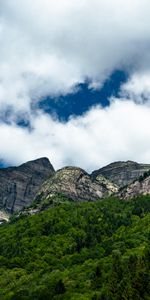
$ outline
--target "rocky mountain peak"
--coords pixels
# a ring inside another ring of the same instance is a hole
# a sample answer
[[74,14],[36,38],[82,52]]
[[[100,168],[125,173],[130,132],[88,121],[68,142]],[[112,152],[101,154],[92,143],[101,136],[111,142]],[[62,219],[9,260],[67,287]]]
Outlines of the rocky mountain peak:
[[38,171],[39,169],[42,170],[42,169],[45,170],[47,169],[48,170],[50,169],[54,171],[54,169],[48,158],[44,157],[40,158],[26,162],[27,163],[24,163],[18,167],[16,167],[18,170],[29,169],[32,171]]
[[106,195],[108,195],[108,191],[105,185],[100,183],[96,180],[92,180],[89,174],[86,173],[83,169],[74,167],[65,167],[65,168],[58,170],[54,175],[54,176],[47,180],[43,185],[38,196],[38,198],[40,194],[43,198],[51,199],[50,198],[57,194],[61,194],[73,200],[92,200],[90,201],[96,200],[105,196]]
[[36,159],[23,164],[17,167],[12,167],[4,169],[0,169],[0,202],[1,220],[4,212],[13,213],[31,205],[33,201],[38,199],[39,203],[45,203],[46,205],[52,203],[51,199],[58,195],[58,194],[74,201],[93,201],[115,194],[124,199],[135,196],[139,194],[150,194],[150,164],[140,164],[133,161],[119,161],[108,165],[100,169],[95,171],[90,175],[81,168],[69,166],[63,168],[55,172],[54,168],[46,157],[41,157],[43,158]]
[[102,168],[95,171],[90,175],[95,179],[98,177],[96,176],[102,175],[118,186],[121,187],[122,187],[131,183],[142,175],[150,169],[150,164],[140,164],[136,162],[128,160],[129,161],[120,161],[112,163]]
[[55,172],[53,167],[47,158],[40,158],[23,164],[18,167],[12,167],[4,169],[0,169],[0,208],[4,208],[11,213],[17,210],[21,210],[24,207],[30,205],[34,198],[36,194],[39,190],[44,181],[54,174]]

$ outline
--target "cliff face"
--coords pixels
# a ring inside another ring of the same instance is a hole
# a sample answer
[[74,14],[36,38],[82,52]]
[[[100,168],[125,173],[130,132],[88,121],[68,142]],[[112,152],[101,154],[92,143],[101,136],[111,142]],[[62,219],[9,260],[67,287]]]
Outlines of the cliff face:
[[0,208],[4,208],[11,213],[15,211],[20,210],[24,207],[30,205],[34,198],[36,194],[39,190],[43,182],[48,178],[54,174],[54,169],[47,158],[42,158],[36,160],[25,163],[18,167],[13,167],[4,169],[0,169]]
[[[97,175],[96,177],[96,181],[100,182],[98,183],[106,187],[108,191],[109,195],[113,194],[118,192],[119,188],[120,187],[108,179],[106,178],[102,175]],[[92,176],[91,179],[93,179]]]
[[45,199],[49,199],[55,195],[57,194],[61,194],[73,200],[77,200],[81,201],[88,200],[93,201],[106,196],[110,193],[106,185],[107,184],[101,183],[97,180],[92,180],[90,176],[83,170],[79,168],[71,167],[66,167],[56,172],[54,176],[45,182],[42,187],[39,194],[38,195],[38,199],[41,195],[41,198]]
[[123,199],[127,199],[139,196],[140,195],[150,195],[150,176],[146,177],[148,178],[143,178],[143,180],[137,180],[133,183],[122,189],[118,194],[119,197]]
[[93,172],[91,176],[95,179],[100,175],[102,175],[118,186],[121,187],[122,187],[131,183],[135,180],[137,179],[147,171],[150,170],[150,164],[139,164],[135,162],[129,161],[125,162],[117,162],[110,164],[107,166]]
[[0,225],[4,223],[4,222],[8,222],[9,220],[9,215],[5,212],[0,210]]
[[[4,169],[0,169],[0,211],[2,212],[6,211],[10,213],[21,210],[26,207],[31,205],[33,201],[38,199],[39,202],[45,201],[49,204],[51,199],[58,194],[60,194],[74,201],[93,201],[115,194],[124,199],[136,196],[142,194],[150,194],[150,165],[143,164],[139,164],[135,162],[127,161],[129,162],[116,162],[94,172],[90,175],[80,168],[72,167],[66,167],[55,172],[53,167],[47,158],[43,158],[28,162],[18,167],[13,167]],[[148,171],[146,176],[139,180],[139,177],[144,174]],[[4,216],[1,212],[0,220]]]

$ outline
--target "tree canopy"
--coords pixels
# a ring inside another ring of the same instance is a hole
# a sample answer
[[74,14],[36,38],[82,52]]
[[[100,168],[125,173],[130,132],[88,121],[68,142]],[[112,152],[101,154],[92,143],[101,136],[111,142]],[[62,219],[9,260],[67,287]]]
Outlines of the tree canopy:
[[28,299],[37,300],[50,300],[54,299],[73,300],[134,300],[150,299],[150,250],[149,246],[150,238],[150,197],[146,196],[127,201],[123,201],[113,198],[101,200],[94,202],[68,202],[59,204],[54,207],[35,215],[29,216],[23,216],[18,219],[13,217],[11,222],[0,226],[0,300],[24,300]]

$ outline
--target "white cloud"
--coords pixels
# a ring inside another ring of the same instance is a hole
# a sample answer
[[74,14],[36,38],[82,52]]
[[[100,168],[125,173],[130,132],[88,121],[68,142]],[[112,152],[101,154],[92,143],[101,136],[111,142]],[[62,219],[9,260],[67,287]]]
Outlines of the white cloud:
[[[150,72],[150,57],[149,53],[150,39],[150,20],[149,16],[150,6],[150,0],[92,0],[78,0],[74,1],[66,0],[1,0],[0,9],[0,113],[5,116],[5,111],[11,107],[13,112],[10,118],[11,124],[0,123],[0,155],[7,163],[18,164],[27,160],[42,156],[48,156],[56,168],[69,164],[78,165],[88,170],[93,169],[115,160],[130,159],[146,162],[150,161],[150,135],[149,131],[150,125],[150,109],[147,103],[142,105],[138,103],[143,103],[143,99],[149,100],[150,94],[149,76]],[[74,84],[84,81],[87,77],[91,79],[91,86],[96,87],[113,71],[122,68],[127,69],[130,76],[128,83],[121,89],[125,99],[112,100],[110,107],[103,109],[99,107],[91,109],[85,116],[71,119],[66,123],[62,123],[41,112],[33,116],[31,112],[31,103],[48,94],[52,95],[70,92]],[[15,123],[16,115],[23,114],[30,119],[33,130],[18,127]],[[125,100],[127,95],[131,101]]]
[[50,159],[56,169],[68,165],[74,165],[82,167],[89,171],[104,165],[110,162],[118,160],[135,160],[141,162],[150,162],[150,111],[150,107],[134,103],[126,100],[122,101],[114,99],[110,107],[103,109],[99,107],[95,107],[84,116],[72,119],[64,124],[52,119],[50,116],[40,114],[32,119],[32,131],[12,125],[0,124],[0,140],[3,141],[0,145],[0,155],[7,162],[13,164],[18,164],[37,157],[46,156]]
[[150,69],[149,56],[150,34],[150,21],[149,17],[150,5],[149,0],[100,0],[78,0],[74,1],[66,0],[36,0],[32,1],[26,0],[1,0],[0,15],[0,108],[5,110],[7,105],[12,106],[15,111],[25,111],[30,114],[31,97],[37,101],[39,97],[49,94],[67,93],[75,83],[83,81],[85,77],[89,77],[93,82],[93,86],[97,86],[97,82],[101,83],[114,69],[123,67],[132,70]]
[[142,103],[147,102],[147,104],[150,104],[150,71],[148,72],[145,71],[144,73],[138,72],[140,73],[134,73],[128,81],[122,86],[121,91],[121,95],[133,100],[138,103]]

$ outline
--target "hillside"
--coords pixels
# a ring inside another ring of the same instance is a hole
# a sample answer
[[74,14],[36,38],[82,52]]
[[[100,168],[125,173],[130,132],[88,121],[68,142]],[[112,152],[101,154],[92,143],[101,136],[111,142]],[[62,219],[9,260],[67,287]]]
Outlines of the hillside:
[[[90,175],[79,167],[66,167],[56,171],[46,157],[23,164],[19,167],[7,168],[0,171],[0,194],[1,200],[0,225],[0,299],[5,300],[46,300],[68,300],[120,300],[149,299],[150,282],[149,249],[150,221],[150,196],[141,196],[150,194],[149,165],[142,165],[132,162],[121,162],[112,164],[94,172]],[[123,185],[128,182],[127,186]]]
[[36,215],[30,216],[23,216],[18,219],[13,216],[11,223],[0,226],[0,300],[23,300],[27,299],[36,300],[57,300],[61,299],[68,300],[123,300],[121,299],[136,300],[149,299],[150,283],[150,252],[149,248],[150,228],[150,197],[146,196],[128,201],[122,201],[112,198],[94,202],[69,202],[63,198],[58,199],[58,203],[64,202]]

